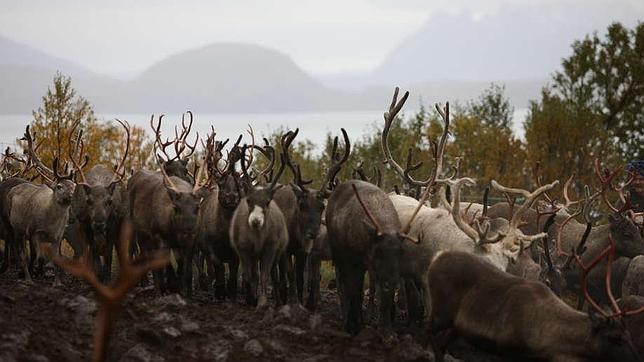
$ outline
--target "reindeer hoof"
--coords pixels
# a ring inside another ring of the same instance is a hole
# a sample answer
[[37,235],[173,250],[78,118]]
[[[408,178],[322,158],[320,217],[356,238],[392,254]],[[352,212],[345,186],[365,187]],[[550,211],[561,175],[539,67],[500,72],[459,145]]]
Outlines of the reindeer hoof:
[[268,301],[266,296],[263,295],[258,298],[257,309],[258,310],[262,310],[268,307]]

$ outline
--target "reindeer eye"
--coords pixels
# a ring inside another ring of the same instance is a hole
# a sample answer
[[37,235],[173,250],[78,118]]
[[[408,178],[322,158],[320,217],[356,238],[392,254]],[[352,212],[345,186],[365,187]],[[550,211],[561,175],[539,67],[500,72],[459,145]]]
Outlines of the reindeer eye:
[[87,200],[87,204],[89,205],[92,205],[93,204],[93,200],[88,198]]

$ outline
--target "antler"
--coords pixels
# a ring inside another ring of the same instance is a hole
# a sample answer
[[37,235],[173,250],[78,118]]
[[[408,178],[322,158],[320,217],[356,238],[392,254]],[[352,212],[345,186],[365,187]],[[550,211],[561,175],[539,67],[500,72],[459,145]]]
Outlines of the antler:
[[517,194],[523,196],[525,199],[516,212],[512,216],[510,222],[510,227],[517,230],[522,220],[523,215],[541,195],[557,186],[560,182],[558,180],[540,187],[531,193],[526,190],[515,188],[511,188],[500,185],[496,180],[492,180],[491,185],[495,190],[509,194]]
[[[89,156],[84,154],[84,142],[82,138],[83,134],[83,129],[79,130],[78,134],[76,137],[75,141],[73,140],[76,129],[80,124],[80,120],[79,120],[73,124],[71,129],[68,135],[68,141],[69,145],[68,152],[68,156],[70,160],[80,179],[80,182],[77,182],[78,185],[85,185],[89,186],[82,170],[87,164],[89,160]],[[85,159],[81,165],[79,161],[83,158]],[[78,154],[78,159],[76,159],[76,154]]]
[[117,252],[119,263],[119,273],[115,283],[111,286],[102,285],[93,271],[91,254],[85,241],[81,238],[83,244],[83,254],[78,261],[65,259],[53,250],[49,250],[54,263],[71,274],[86,281],[95,291],[99,307],[97,313],[94,337],[94,348],[92,356],[92,361],[103,361],[107,359],[109,340],[112,326],[121,307],[121,303],[128,291],[134,287],[142,277],[152,270],[158,269],[168,264],[170,260],[168,253],[156,253],[145,256],[140,256],[131,261],[129,255],[132,233],[132,224],[126,220],[122,227]]
[[489,235],[490,223],[483,220],[483,226],[478,220],[474,220],[474,227],[471,226],[463,220],[460,210],[460,190],[463,185],[469,186],[473,186],[477,183],[473,179],[465,177],[454,180],[448,180],[446,183],[450,185],[452,193],[452,207],[451,214],[456,225],[479,246],[498,242],[505,237],[505,233],[498,233],[495,235]]
[[282,146],[282,151],[284,154],[287,164],[293,175],[294,182],[301,190],[306,191],[306,185],[310,184],[313,180],[306,180],[302,179],[301,171],[299,164],[294,163],[290,158],[289,153],[289,149],[292,142],[299,132],[299,127],[293,132],[289,132],[282,136],[281,142]]
[[[628,204],[624,194],[624,190],[632,181],[634,178],[632,173],[628,180],[620,187],[613,185],[612,182],[621,172],[623,168],[622,166],[617,166],[611,171],[605,169],[603,173],[600,169],[600,160],[596,157],[594,164],[595,172],[600,181],[601,185],[600,191],[604,202],[612,211],[616,213],[624,211],[624,209],[628,208]],[[609,189],[618,193],[620,199],[624,205],[621,210],[612,205],[608,199],[607,192]]]
[[[209,182],[208,170],[207,169],[206,160],[204,159],[199,166],[199,170],[196,174],[194,181],[194,185],[192,193],[195,194],[204,186],[208,184]],[[202,185],[201,180],[203,178],[204,172],[206,176],[206,180]]]
[[[583,294],[586,299],[593,308],[606,318],[621,318],[625,316],[630,316],[644,312],[644,307],[640,307],[639,309],[628,311],[622,311],[619,306],[612,292],[611,284],[612,266],[615,255],[615,245],[612,237],[609,233],[609,245],[586,267],[577,253],[574,253],[574,257],[582,272],[581,283]],[[587,277],[589,273],[605,256],[607,258],[605,284],[608,297],[611,304],[612,313],[606,312],[592,297],[588,291],[587,284]]]
[[344,149],[344,153],[341,157],[338,151],[338,137],[334,137],[334,142],[329,159],[330,165],[325,178],[321,186],[319,195],[325,198],[329,197],[335,186],[335,179],[343,164],[348,160],[350,152],[350,142],[346,130],[341,127],[341,131],[343,135],[345,145]]
[[360,196],[360,195],[355,184],[353,182],[351,185],[354,192],[358,201],[362,207],[366,215],[374,227],[378,236],[381,236],[383,233],[382,228],[368,208]]
[[124,178],[126,173],[125,162],[126,162],[130,147],[131,129],[129,123],[126,121],[122,121],[116,118],[116,121],[122,125],[125,130],[126,134],[126,142],[125,151],[123,155],[119,164],[115,166],[114,173],[115,173],[111,183],[116,183],[120,182]]
[[[190,118],[187,127],[185,121],[185,114],[182,114],[182,123],[181,121],[182,130],[180,134],[179,134],[175,125],[175,141],[174,139],[175,157],[172,159],[186,159],[191,156],[194,152],[197,144],[199,140],[199,133],[197,132],[194,144],[193,145],[187,144],[187,138],[189,135],[193,122],[193,113],[189,110],[185,112],[188,113]],[[188,155],[182,155],[186,148],[190,149]]]
[[[449,109],[449,102],[447,102],[443,110],[440,108],[439,104],[435,104],[435,107],[444,122],[444,128],[441,136],[439,142],[432,141],[432,151],[435,162],[435,166],[432,170],[429,177],[426,181],[426,188],[422,195],[414,212],[406,225],[402,228],[402,233],[406,234],[411,227],[413,221],[424,205],[425,201],[432,195],[433,189],[438,182],[443,183],[448,182],[454,178],[457,175],[461,160],[457,159],[457,164],[454,169],[454,174],[446,178],[440,179],[438,177],[442,172],[442,167],[443,157],[447,140],[449,133],[450,116]],[[397,97],[397,87],[396,89],[392,103],[393,105]]]
[[436,108],[445,123],[442,135],[438,143],[432,141],[433,154],[435,161],[435,166],[427,180],[423,181],[416,180],[409,174],[422,166],[422,162],[412,164],[412,149],[408,149],[406,168],[403,169],[393,158],[388,143],[388,139],[390,128],[398,113],[401,110],[409,95],[407,90],[399,102],[398,97],[399,88],[395,87],[394,94],[389,109],[384,115],[385,124],[381,136],[381,148],[385,158],[384,162],[388,163],[397,174],[411,186],[415,188],[433,186],[435,182],[445,181],[435,179],[442,173],[442,160],[445,146],[449,132],[449,103],[446,103],[444,111],[436,104]]
[[[541,162],[537,161],[533,170],[533,176],[535,180],[534,180],[537,187],[538,188],[542,186],[541,181],[540,168],[541,170]],[[542,193],[546,199],[549,203],[553,204],[554,201],[547,192]]]
[[30,130],[30,125],[27,125],[25,132],[21,140],[26,142],[26,147],[23,147],[23,152],[27,157],[27,168],[34,168],[38,174],[40,174],[42,178],[51,183],[55,179],[54,171],[46,166],[44,164],[40,159],[37,154],[37,150],[41,144],[44,140],[42,141],[34,147],[35,133],[33,136]]
[[[165,157],[164,163],[170,161],[172,158],[166,153],[166,148],[174,143],[167,139],[164,143],[161,138],[161,124],[164,116],[163,114],[158,117],[158,123],[156,127],[154,125],[154,115],[152,115],[150,121],[150,125],[155,135],[155,150],[159,148]],[[157,155],[157,159],[159,159],[161,155]]]

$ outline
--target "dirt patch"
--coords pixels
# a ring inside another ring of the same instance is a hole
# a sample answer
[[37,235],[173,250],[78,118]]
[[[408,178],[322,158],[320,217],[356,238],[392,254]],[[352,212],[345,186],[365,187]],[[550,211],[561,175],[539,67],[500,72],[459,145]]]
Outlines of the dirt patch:
[[[430,361],[434,357],[405,332],[404,322],[399,322],[398,334],[384,336],[371,326],[356,336],[351,336],[341,331],[337,297],[333,291],[322,291],[321,314],[312,314],[299,305],[290,305],[258,311],[241,303],[217,302],[209,292],[197,292],[193,299],[187,300],[177,295],[157,296],[151,287],[137,287],[130,293],[114,330],[110,346],[110,361],[186,361],[190,360],[249,361],[275,360],[284,361],[378,361],[407,360]],[[8,272],[0,277],[0,361],[86,361],[90,359],[94,318],[96,307],[91,289],[83,283],[68,276],[64,278],[64,288],[52,288],[50,279],[39,279],[32,286],[17,281],[15,272]]]

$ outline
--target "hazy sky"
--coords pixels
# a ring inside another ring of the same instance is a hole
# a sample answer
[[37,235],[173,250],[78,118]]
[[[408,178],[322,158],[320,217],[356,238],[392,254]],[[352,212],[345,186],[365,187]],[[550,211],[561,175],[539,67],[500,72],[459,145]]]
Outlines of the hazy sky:
[[[343,71],[367,71],[378,65],[391,50],[405,37],[417,30],[428,17],[437,12],[459,13],[466,12],[476,19],[495,12],[502,6],[513,4],[531,4],[537,9],[583,3],[597,9],[597,15],[602,17],[603,9],[614,7],[615,1],[611,0],[410,0],[329,0],[321,1],[299,0],[268,1],[264,0],[207,1],[194,0],[182,1],[159,0],[155,1],[35,0],[0,0],[0,34],[60,57],[72,60],[93,70],[113,75],[126,76],[140,71],[161,58],[181,50],[221,41],[247,42],[266,45],[287,53],[304,69],[314,74],[325,74]],[[619,0],[630,2],[644,14],[644,0]]]

